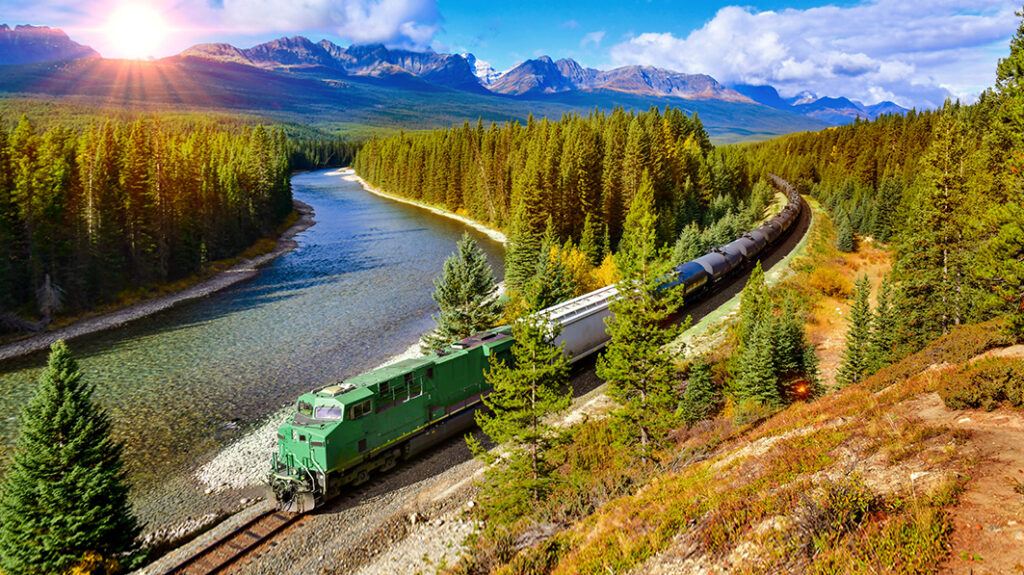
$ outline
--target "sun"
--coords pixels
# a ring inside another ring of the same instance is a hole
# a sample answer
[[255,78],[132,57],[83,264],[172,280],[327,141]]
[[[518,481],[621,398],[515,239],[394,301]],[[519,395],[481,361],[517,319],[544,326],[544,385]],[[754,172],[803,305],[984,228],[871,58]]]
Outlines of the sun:
[[112,45],[117,51],[117,56],[127,58],[139,59],[153,56],[170,31],[169,27],[159,12],[151,6],[144,4],[123,4],[110,14],[106,27],[106,32]]

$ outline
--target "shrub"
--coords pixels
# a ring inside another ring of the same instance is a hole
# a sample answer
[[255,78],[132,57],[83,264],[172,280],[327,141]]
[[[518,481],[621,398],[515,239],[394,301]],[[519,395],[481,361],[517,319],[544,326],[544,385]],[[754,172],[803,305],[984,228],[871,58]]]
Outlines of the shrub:
[[832,268],[818,268],[812,274],[809,282],[812,288],[828,296],[841,299],[850,298],[853,292],[853,287],[851,281],[836,270]]
[[1012,344],[1016,340],[1005,333],[1003,320],[992,320],[987,322],[956,327],[947,334],[939,338],[920,351],[906,357],[902,360],[880,370],[866,381],[870,390],[874,391],[924,372],[932,366],[944,363],[962,363],[990,349]]
[[1013,358],[991,358],[967,365],[957,370],[945,373],[941,377],[938,392],[950,409],[982,408],[989,410],[995,409],[1000,403],[1005,402],[1014,407],[1024,407],[1024,360]]
[[734,425],[738,427],[749,424],[758,422],[768,418],[776,411],[773,407],[760,402],[755,399],[744,399],[735,404],[732,410]]

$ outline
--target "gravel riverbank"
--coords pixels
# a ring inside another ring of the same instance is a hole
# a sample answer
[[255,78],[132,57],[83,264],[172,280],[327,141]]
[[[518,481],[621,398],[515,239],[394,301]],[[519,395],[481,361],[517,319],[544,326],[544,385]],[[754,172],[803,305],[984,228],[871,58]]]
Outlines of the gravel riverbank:
[[313,225],[315,215],[311,206],[296,200],[294,204],[301,217],[279,237],[275,249],[263,255],[243,260],[234,266],[196,285],[176,293],[137,303],[110,313],[82,320],[61,328],[39,334],[25,339],[0,346],[0,361],[27,355],[47,348],[58,340],[68,340],[118,327],[165,310],[182,303],[201,298],[250,279],[258,273],[258,268],[297,247],[295,236]]
[[394,201],[419,207],[441,216],[459,221],[485,234],[494,240],[504,245],[508,242],[505,234],[469,218],[424,203],[394,195],[373,187],[362,178],[351,168],[343,168],[335,172],[345,180],[357,182],[368,192]]

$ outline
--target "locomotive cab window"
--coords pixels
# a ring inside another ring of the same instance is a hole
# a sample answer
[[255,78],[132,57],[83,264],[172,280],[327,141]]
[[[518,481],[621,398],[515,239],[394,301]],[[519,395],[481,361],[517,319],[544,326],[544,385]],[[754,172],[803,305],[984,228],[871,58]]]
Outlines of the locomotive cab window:
[[297,408],[298,412],[304,415],[309,416],[313,416],[313,408],[311,404],[305,402],[299,401]]
[[371,412],[371,400],[366,400],[349,407],[349,419],[357,419]]
[[343,407],[339,406],[319,406],[315,408],[314,419],[329,420],[341,420],[343,416]]

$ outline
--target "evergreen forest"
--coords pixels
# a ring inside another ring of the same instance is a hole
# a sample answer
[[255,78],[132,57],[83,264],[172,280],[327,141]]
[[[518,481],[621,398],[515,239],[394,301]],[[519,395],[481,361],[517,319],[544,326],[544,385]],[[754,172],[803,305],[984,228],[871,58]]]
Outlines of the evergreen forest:
[[972,106],[949,101],[940,109],[899,115],[887,115],[870,122],[862,121],[818,132],[797,134],[743,148],[751,171],[765,170],[778,173],[817,198],[828,208],[837,226],[837,247],[842,251],[853,251],[855,239],[885,243],[893,251],[896,316],[902,318],[895,339],[917,347],[956,326],[1008,315],[1012,330],[1024,329],[1024,162],[1020,153],[1024,146],[1024,24],[1012,42],[1010,56],[999,61],[996,86],[988,90]]
[[[111,300],[124,290],[183,278],[202,270],[210,261],[235,256],[260,238],[271,234],[293,209],[289,178],[291,150],[284,133],[261,126],[226,129],[201,121],[163,125],[157,115],[129,121],[96,122],[80,132],[57,125],[38,130],[24,116],[12,131],[0,120],[0,311],[8,324],[17,320],[14,313],[47,321],[57,309],[84,310]],[[311,154],[318,146],[308,145]]]
[[[701,229],[708,230],[725,218],[729,220],[702,241],[730,240],[749,223],[745,214],[760,214],[772,195],[767,186],[760,186],[761,196],[751,197],[752,184],[738,149],[714,149],[698,116],[671,107],[638,113],[618,108],[609,113],[594,111],[585,116],[572,114],[555,121],[530,117],[527,123],[476,124],[416,134],[404,134],[367,141],[357,155],[353,166],[372,184],[395,194],[440,206],[509,232],[509,249],[506,259],[506,281],[513,291],[528,292],[530,280],[545,273],[543,253],[570,244],[596,267],[620,247],[630,206],[645,184],[651,188],[658,246],[671,246],[686,227],[701,242]],[[526,294],[540,307],[553,302]]]

